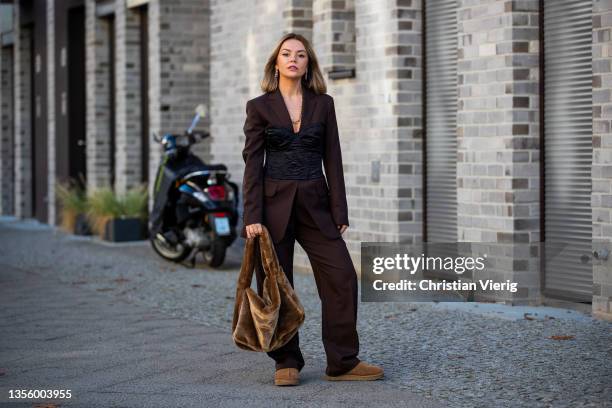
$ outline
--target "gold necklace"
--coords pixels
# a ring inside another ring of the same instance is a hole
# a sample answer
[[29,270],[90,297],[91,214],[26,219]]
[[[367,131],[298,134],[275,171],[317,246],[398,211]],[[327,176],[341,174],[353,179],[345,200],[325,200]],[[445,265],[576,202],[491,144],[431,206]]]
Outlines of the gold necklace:
[[302,93],[302,98],[300,112],[299,118],[296,120],[292,120],[294,119],[290,118],[292,122],[293,125],[295,125],[301,122],[301,120],[303,112],[303,104],[304,106],[303,99],[303,95]]

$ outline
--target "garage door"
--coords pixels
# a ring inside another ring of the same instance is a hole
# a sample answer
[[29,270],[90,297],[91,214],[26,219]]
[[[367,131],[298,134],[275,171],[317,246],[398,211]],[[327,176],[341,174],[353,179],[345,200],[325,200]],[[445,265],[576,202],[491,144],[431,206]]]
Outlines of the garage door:
[[544,291],[546,295],[586,301],[591,301],[593,277],[591,255],[592,224],[591,209],[592,118],[592,56],[591,52],[592,24],[592,0],[544,0],[544,225],[544,239],[546,243],[565,245],[561,253],[551,258],[552,251],[548,251],[544,273]]
[[457,104],[457,0],[439,0],[425,3],[425,63],[426,77],[425,81],[426,177],[426,242],[457,242],[457,185],[456,181],[457,153],[457,137],[456,128]]

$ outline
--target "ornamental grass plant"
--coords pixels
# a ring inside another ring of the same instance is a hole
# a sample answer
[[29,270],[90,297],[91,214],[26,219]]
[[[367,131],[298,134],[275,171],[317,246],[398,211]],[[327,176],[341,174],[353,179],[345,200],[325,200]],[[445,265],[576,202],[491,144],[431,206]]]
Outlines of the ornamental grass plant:
[[100,237],[104,239],[106,226],[107,222],[113,219],[130,218],[137,218],[144,221],[148,217],[147,208],[148,198],[146,185],[141,185],[127,191],[125,194],[117,194],[111,189],[106,187],[92,191],[88,196],[88,208],[87,215],[93,232]]
[[61,219],[60,226],[65,232],[74,233],[77,219],[80,215],[86,214],[88,207],[86,191],[79,184],[72,182],[61,182],[56,184],[56,193],[60,206],[60,217]]

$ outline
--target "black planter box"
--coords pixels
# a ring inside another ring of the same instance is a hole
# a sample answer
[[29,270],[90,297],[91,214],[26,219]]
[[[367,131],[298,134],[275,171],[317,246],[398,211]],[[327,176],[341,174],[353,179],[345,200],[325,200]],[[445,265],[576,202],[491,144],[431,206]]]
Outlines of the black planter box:
[[136,241],[144,239],[142,232],[143,229],[141,220],[137,218],[119,218],[115,219],[112,219],[107,222],[105,226],[105,234],[104,239],[113,242],[119,242]]
[[90,235],[92,234],[87,218],[85,214],[78,214],[76,218],[74,229],[74,234],[77,235]]

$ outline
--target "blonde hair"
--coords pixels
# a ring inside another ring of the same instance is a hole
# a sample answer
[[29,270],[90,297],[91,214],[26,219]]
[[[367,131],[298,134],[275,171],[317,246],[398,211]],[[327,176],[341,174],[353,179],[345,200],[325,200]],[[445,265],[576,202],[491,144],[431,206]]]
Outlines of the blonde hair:
[[274,92],[278,87],[278,81],[275,77],[275,69],[276,61],[282,45],[286,40],[295,39],[299,41],[304,45],[308,58],[308,68],[307,70],[308,80],[305,79],[306,75],[302,75],[302,85],[310,89],[318,94],[323,94],[327,92],[326,84],[319,67],[318,61],[313,48],[305,37],[299,34],[293,33],[288,33],[283,36],[277,44],[274,50],[268,59],[264,69],[264,76],[261,82],[261,88],[263,92]]

